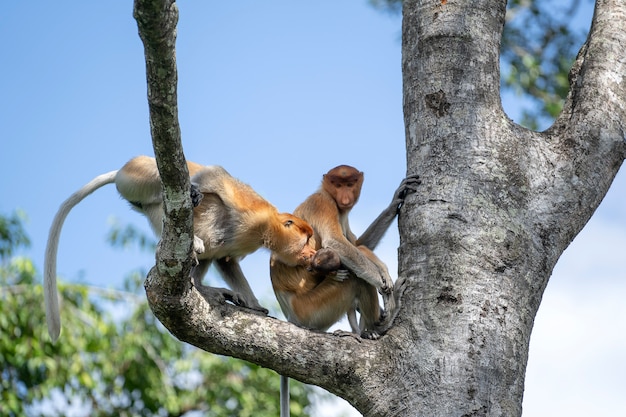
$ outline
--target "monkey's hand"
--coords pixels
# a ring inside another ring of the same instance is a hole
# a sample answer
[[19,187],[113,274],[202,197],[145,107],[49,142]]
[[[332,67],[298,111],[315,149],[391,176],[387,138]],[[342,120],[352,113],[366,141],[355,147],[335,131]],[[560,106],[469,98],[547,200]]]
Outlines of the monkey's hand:
[[191,184],[190,194],[193,206],[193,207],[197,207],[200,203],[203,198],[203,194],[200,192],[199,187],[195,184]]
[[421,180],[417,174],[416,174],[405,177],[407,178],[403,179],[400,185],[396,190],[393,197],[390,207],[395,207],[396,212],[399,212],[403,204],[405,199],[408,195],[417,191],[417,187],[421,184]]
[[202,239],[195,235],[194,236],[194,241],[193,243],[194,251],[196,254],[200,254],[204,252],[205,250],[205,248],[204,243]]
[[335,272],[337,273],[332,274],[331,273],[332,277],[335,281],[342,282],[350,278],[350,271],[346,269],[340,269]]
[[393,293],[393,282],[391,281],[383,281],[383,284],[380,289],[380,292],[382,296],[385,296]]
[[381,285],[379,291],[384,298],[389,295],[393,293],[394,287],[393,281],[387,270],[379,269],[381,281]]

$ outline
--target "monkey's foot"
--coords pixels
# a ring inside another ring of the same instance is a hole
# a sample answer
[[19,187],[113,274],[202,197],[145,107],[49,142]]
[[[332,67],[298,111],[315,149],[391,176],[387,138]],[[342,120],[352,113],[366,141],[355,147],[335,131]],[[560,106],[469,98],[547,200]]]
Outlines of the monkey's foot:
[[241,294],[225,288],[210,287],[196,282],[194,286],[203,297],[209,304],[223,304],[229,302],[237,306],[250,309],[261,313],[267,315],[269,311],[256,302],[257,303],[248,303]]
[[387,309],[386,311],[385,308],[380,308],[380,315],[378,321],[374,324],[379,325],[385,321],[388,317]]
[[332,334],[339,337],[351,337],[355,338],[358,342],[362,342],[362,337],[359,335],[355,333],[347,331],[341,330],[335,330]]
[[378,340],[381,336],[381,335],[378,331],[372,330],[364,330],[361,334],[361,338],[365,339],[374,340]]
[[219,288],[206,286],[201,284],[197,285],[196,283],[195,287],[198,291],[209,304],[225,304],[227,300],[237,304],[234,300],[236,299],[236,294],[230,290],[223,288]]
[[256,300],[253,302],[248,302],[242,294],[233,291],[233,298],[228,300],[240,307],[246,308],[263,314],[264,315],[268,315],[269,311],[265,308],[260,305]]
[[240,297],[241,306],[261,313],[265,315],[269,315],[269,310],[261,306],[258,302],[256,303],[249,303],[245,302],[241,296]]
[[209,304],[225,304],[226,302],[230,302],[235,305],[243,307],[247,307],[240,294],[237,293],[225,288],[212,287],[200,284],[201,285],[194,285],[198,291]]

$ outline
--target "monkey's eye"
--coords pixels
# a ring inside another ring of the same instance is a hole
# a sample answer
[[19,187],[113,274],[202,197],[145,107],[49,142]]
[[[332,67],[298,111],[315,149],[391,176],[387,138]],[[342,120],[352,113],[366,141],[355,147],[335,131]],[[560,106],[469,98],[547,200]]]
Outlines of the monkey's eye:
[[286,222],[285,220],[284,226],[287,227],[291,226],[293,224],[293,220],[287,220]]

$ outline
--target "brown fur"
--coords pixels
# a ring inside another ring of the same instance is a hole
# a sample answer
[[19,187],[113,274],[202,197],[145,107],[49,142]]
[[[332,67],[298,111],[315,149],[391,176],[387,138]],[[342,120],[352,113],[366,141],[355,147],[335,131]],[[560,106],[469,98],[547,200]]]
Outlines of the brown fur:
[[[372,338],[377,338],[380,332],[385,332],[390,326],[396,311],[395,300],[391,291],[391,281],[386,266],[369,250],[375,248],[396,216],[406,196],[414,191],[420,182],[417,175],[406,177],[394,193],[391,204],[379,215],[358,240],[350,229],[348,221],[349,211],[359,199],[364,175],[353,167],[342,165],[330,170],[324,177],[321,188],[297,208],[295,214],[310,222],[314,230],[313,244],[317,250],[310,269],[284,264],[273,254],[270,263],[270,273],[274,290],[283,311],[289,321],[304,327],[325,331],[346,313],[353,332]],[[289,415],[288,378],[281,375],[281,417]],[[380,309],[376,288],[382,290],[386,311],[384,322],[379,327]],[[335,271],[339,267],[350,270],[347,279]],[[356,321],[356,309],[361,312],[361,324]]]
[[306,220],[313,227],[314,235],[312,241],[316,249],[327,248],[331,249],[339,255],[341,262],[354,275],[344,280],[338,280],[332,275],[321,275],[306,268],[286,265],[273,256],[270,265],[270,274],[274,290],[283,311],[290,321],[305,327],[324,331],[346,314],[357,309],[361,312],[361,326],[352,330],[359,333],[375,334],[375,326],[380,318],[380,309],[376,292],[377,287],[386,292],[391,291],[392,282],[385,265],[370,251],[356,246],[356,237],[349,228],[348,215],[350,210],[358,200],[363,180],[363,174],[353,168],[344,165],[332,169],[323,178],[322,186],[295,210],[294,214]]
[[[193,272],[193,283],[205,298],[218,302],[228,299],[240,305],[267,313],[255,297],[238,263],[240,258],[262,247],[272,250],[276,257],[288,265],[308,265],[315,251],[308,242],[314,231],[305,221],[287,213],[280,213],[249,186],[232,177],[220,166],[203,166],[193,162],[187,162],[192,182],[203,197],[194,209],[194,246],[199,263]],[[163,201],[160,178],[154,157],[140,156],[131,160],[120,169],[97,177],[79,190],[64,202],[56,215],[51,228],[46,251],[45,274],[45,290],[46,310],[50,335],[55,341],[60,332],[60,323],[58,301],[56,295],[56,256],[62,224],[69,211],[90,193],[107,184],[115,183],[120,194],[132,204],[133,208],[146,216],[157,235],[161,235],[163,219]],[[213,261],[222,276],[232,291],[204,286],[200,282]]]

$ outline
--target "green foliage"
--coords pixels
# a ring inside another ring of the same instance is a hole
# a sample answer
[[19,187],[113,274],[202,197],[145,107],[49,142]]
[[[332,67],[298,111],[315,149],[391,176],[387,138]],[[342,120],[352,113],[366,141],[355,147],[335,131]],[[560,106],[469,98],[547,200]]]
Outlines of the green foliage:
[[[274,372],[243,361],[213,355],[184,344],[173,338],[157,321],[147,305],[144,295],[110,290],[99,290],[81,285],[61,285],[63,329],[58,343],[52,343],[47,335],[42,286],[37,284],[37,274],[32,262],[25,258],[6,258],[19,245],[24,245],[27,239],[20,222],[0,216],[0,223],[5,260],[0,269],[0,407],[1,416],[65,416],[71,406],[82,410],[78,415],[101,416],[179,416],[183,414],[209,416],[277,416],[279,412],[279,376]],[[292,416],[306,416],[312,388],[292,382]],[[129,284],[129,288],[137,291],[137,285]]]
[[368,0],[369,4],[378,9],[384,11],[394,14],[400,13],[402,9],[403,0]]
[[110,220],[111,227],[106,239],[112,246],[125,248],[132,244],[137,244],[142,249],[154,252],[156,248],[156,241],[152,237],[147,236],[134,226],[130,225],[122,226],[115,218]]
[[529,98],[535,103],[529,108],[524,109],[522,123],[536,129],[541,121],[553,120],[561,110],[569,88],[568,74],[576,54],[584,42],[584,31],[574,31],[571,27],[572,18],[579,9],[582,0],[512,0],[508,2],[507,19],[504,30],[501,53],[506,69],[503,73],[503,86]]
[[0,259],[3,260],[13,255],[15,249],[22,247],[28,247],[30,242],[23,228],[22,224],[26,218],[25,214],[18,210],[9,216],[0,216]]
[[[501,48],[501,54],[503,66],[502,77],[503,90],[508,90],[525,97],[530,102],[522,110],[522,125],[535,129],[553,120],[561,110],[566,96],[569,90],[568,74],[576,54],[585,39],[584,31],[573,30],[571,24],[573,17],[580,9],[581,2],[589,0],[509,0],[507,4],[507,14]],[[368,0],[373,7],[392,13],[399,13],[402,8],[402,0]]]

